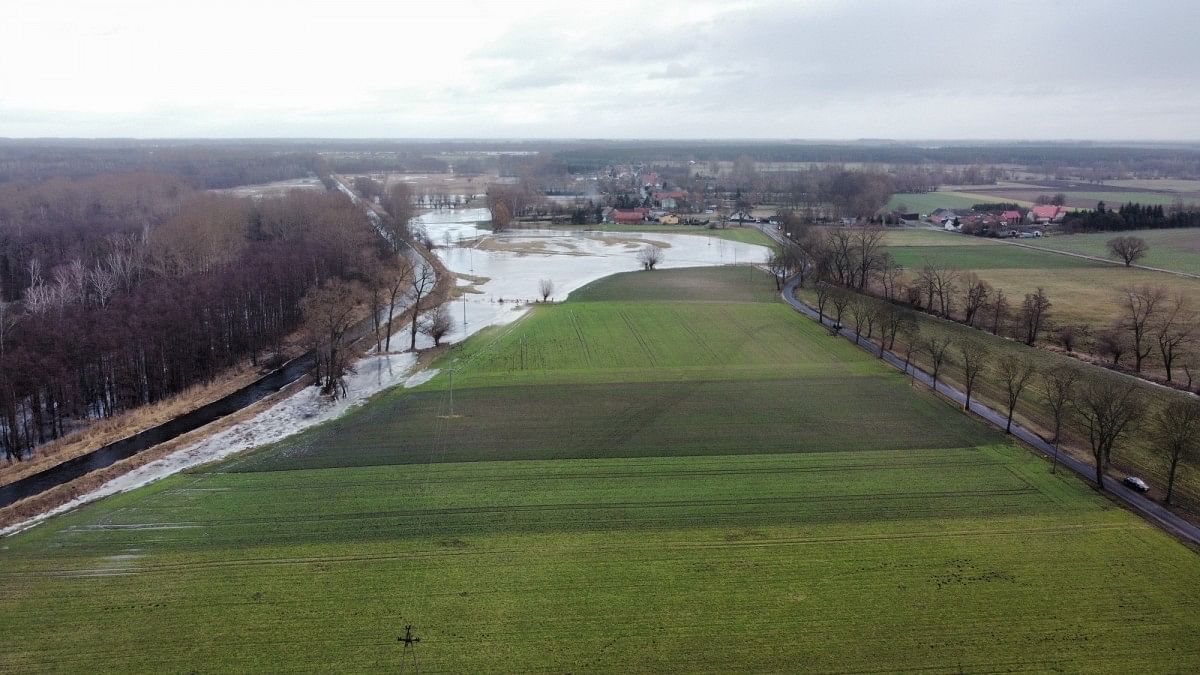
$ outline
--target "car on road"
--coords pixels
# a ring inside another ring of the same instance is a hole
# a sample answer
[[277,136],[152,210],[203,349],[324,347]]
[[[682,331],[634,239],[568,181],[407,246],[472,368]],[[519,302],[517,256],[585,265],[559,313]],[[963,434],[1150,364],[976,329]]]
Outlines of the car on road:
[[1141,493],[1145,493],[1149,491],[1150,487],[1147,483],[1138,477],[1130,475],[1131,476],[1126,476],[1122,482],[1127,487]]

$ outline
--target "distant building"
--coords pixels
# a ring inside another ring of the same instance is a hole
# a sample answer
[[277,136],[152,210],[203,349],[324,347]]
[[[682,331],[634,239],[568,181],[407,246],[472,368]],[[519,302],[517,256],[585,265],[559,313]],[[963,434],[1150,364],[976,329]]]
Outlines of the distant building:
[[649,210],[642,208],[624,210],[620,209],[613,209],[610,215],[613,223],[620,224],[639,224],[645,222],[648,211]]
[[657,173],[647,173],[642,175],[642,183],[644,187],[653,189],[662,188],[662,183]]
[[687,201],[688,193],[683,191],[656,191],[651,194],[653,202],[665,209],[676,209],[681,207],[679,206]]
[[1001,218],[1007,223],[1013,225],[1020,223],[1022,219],[1022,213],[1018,210],[1008,210],[1001,213]]
[[1048,205],[1043,206],[1034,206],[1031,211],[1033,222],[1041,224],[1048,223],[1060,223],[1069,211],[1064,206]]

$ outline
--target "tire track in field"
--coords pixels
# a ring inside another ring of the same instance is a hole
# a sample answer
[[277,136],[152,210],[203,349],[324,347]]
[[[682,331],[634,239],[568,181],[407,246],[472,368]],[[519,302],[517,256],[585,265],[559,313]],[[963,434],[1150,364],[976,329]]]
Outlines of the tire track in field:
[[660,365],[658,360],[650,349],[649,345],[641,331],[635,327],[632,317],[625,310],[621,310],[619,315],[645,354],[651,366],[656,366]]
[[580,323],[576,312],[570,310],[569,315],[574,329],[581,345],[583,349],[586,363],[589,368],[593,366],[593,359],[589,344],[585,336],[585,333]]
[[719,355],[706,340],[704,340],[700,332],[688,321],[684,319],[679,310],[674,310],[671,315],[677,323],[690,335],[694,342],[702,348],[709,356],[713,364],[721,364],[722,362]]

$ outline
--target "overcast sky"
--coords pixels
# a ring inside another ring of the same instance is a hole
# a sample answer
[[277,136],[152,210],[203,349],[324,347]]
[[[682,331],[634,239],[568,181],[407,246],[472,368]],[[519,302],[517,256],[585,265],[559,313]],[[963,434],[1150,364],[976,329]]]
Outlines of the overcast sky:
[[1200,3],[1195,0],[957,0],[707,0],[628,2],[622,0],[497,2],[392,0],[385,2],[0,0],[0,136],[265,137],[494,137],[761,138],[1200,139]]

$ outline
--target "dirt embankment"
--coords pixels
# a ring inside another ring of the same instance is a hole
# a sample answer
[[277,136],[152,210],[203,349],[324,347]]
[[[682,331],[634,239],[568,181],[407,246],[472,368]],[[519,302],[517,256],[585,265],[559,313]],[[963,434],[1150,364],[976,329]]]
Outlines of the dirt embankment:
[[[92,491],[110,480],[251,418],[309,385],[312,379],[306,375],[272,395],[209,424],[69,482],[0,509],[0,528],[21,522]],[[187,412],[238,389],[259,376],[255,368],[232,369],[228,377],[198,393],[188,392],[151,410],[140,408],[114,420],[104,429],[89,428],[63,440],[56,453],[46,453],[33,462],[10,465],[0,484],[5,484],[68,460]],[[437,306],[449,298],[454,287],[454,276],[433,253],[414,241],[412,249],[434,268],[438,278],[434,288],[421,304],[421,311]],[[376,344],[373,332],[367,329],[352,346],[356,356],[362,356]],[[403,325],[412,318],[410,307],[395,318],[395,325]],[[289,339],[290,348],[295,349],[303,343],[299,333]],[[361,321],[369,322],[370,318],[364,306]]]

